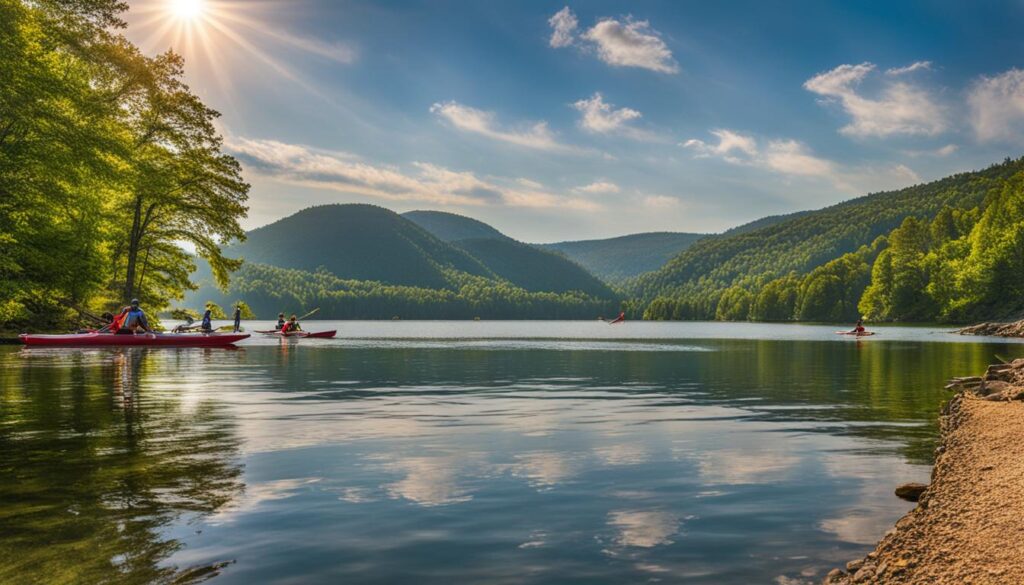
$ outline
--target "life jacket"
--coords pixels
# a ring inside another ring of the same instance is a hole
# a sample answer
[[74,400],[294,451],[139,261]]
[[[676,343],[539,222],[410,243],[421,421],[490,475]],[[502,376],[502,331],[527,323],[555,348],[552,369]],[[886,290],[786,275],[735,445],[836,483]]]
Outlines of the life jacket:
[[132,327],[142,325],[145,318],[144,313],[140,308],[136,308],[129,308],[125,314],[124,320],[122,326]]
[[281,333],[286,333],[290,331],[296,330],[298,327],[298,322],[293,323],[289,321],[284,324],[281,329]]
[[124,327],[126,318],[129,310],[126,306],[117,316],[116,315],[110,325],[109,331],[115,332]]

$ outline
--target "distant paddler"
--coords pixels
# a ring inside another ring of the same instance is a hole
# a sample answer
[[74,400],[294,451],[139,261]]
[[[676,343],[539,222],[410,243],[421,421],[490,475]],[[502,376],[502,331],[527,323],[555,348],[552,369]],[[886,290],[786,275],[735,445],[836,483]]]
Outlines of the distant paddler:
[[278,320],[274,330],[281,331],[287,323],[284,312],[279,313]]
[[236,305],[233,318],[233,332],[238,333],[241,329],[241,305]]
[[301,327],[299,323],[295,314],[292,314],[289,320],[282,327],[280,331],[284,334],[293,333],[302,331]]

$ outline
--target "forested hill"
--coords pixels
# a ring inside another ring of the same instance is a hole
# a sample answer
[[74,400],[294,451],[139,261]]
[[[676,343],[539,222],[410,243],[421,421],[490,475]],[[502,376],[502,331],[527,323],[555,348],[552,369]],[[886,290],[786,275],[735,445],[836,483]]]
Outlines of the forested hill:
[[[848,319],[858,316],[858,306],[866,287],[876,279],[872,273],[877,258],[891,258],[886,248],[891,237],[902,237],[909,231],[893,231],[911,218],[927,226],[943,211],[944,223],[934,229],[966,237],[976,221],[1007,187],[1009,179],[1024,169],[1022,160],[1009,160],[981,171],[961,173],[944,179],[899,190],[868,195],[813,212],[803,213],[761,229],[702,239],[669,262],[662,269],[638,278],[634,292],[638,309],[650,318],[785,319]],[[912,313],[919,319],[943,317],[937,310],[923,310]],[[886,318],[909,318],[909,314],[889,313]],[[929,279],[919,275],[920,286],[925,286]]]
[[584,267],[562,255],[514,240],[484,222],[457,214],[437,211],[415,211],[402,214],[403,218],[411,220],[438,238],[466,252],[483,264],[495,275],[529,291],[565,292],[578,291],[604,298],[610,298],[615,295],[608,286]]
[[446,212],[423,210],[402,213],[403,217],[413,222],[443,241],[452,242],[461,240],[485,238],[492,239],[510,239],[492,226],[478,220],[457,214]]
[[224,293],[213,288],[208,269],[195,274],[201,288],[187,297],[185,305],[196,310],[209,300],[226,304],[242,299],[260,316],[321,305],[323,318],[383,318],[397,315],[406,318],[591,318],[618,310],[617,296],[607,285],[565,257],[520,243],[475,220],[441,212],[416,214],[419,218],[430,217],[432,229],[449,228],[448,238],[461,228],[461,234],[490,235],[446,242],[405,217],[378,206],[349,204],[313,207],[248,233],[247,241],[228,250],[229,254],[245,259],[245,265],[233,274],[230,288]]
[[490,270],[462,250],[441,241],[412,222],[385,208],[361,204],[312,206],[311,207],[248,233],[246,241],[229,249],[229,254],[253,263],[261,263],[285,268],[312,271],[323,268],[339,278],[377,281],[392,284],[437,288],[447,285],[446,268],[481,276],[491,276]]
[[619,281],[658,269],[675,256],[706,235],[702,234],[673,232],[655,232],[628,235],[619,237],[604,239],[559,242],[550,244],[539,244],[538,247],[559,252],[607,281]]

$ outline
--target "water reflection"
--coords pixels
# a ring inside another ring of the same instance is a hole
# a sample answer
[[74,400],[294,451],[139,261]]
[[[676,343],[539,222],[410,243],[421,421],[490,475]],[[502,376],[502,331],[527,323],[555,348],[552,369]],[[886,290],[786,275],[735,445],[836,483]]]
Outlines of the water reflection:
[[218,583],[350,581],[362,582],[617,583],[648,581],[702,583],[803,582],[864,551],[908,506],[890,495],[892,484],[927,477],[944,378],[980,369],[996,353],[1015,355],[1008,347],[982,344],[872,343],[703,339],[699,343],[662,341],[651,351],[641,341],[573,345],[557,342],[391,343],[383,339],[374,347],[293,343],[252,345],[233,352],[211,350],[8,352],[0,348],[0,464],[3,502],[17,502],[0,510],[0,583],[22,574],[53,582],[188,580],[201,574],[186,568],[237,560],[217,578]]
[[197,571],[164,564],[183,544],[162,534],[165,527],[184,516],[211,514],[242,492],[241,467],[235,460],[240,442],[222,404],[205,400],[186,413],[177,397],[151,391],[149,379],[163,376],[161,358],[144,350],[7,353],[0,374],[3,407],[0,411],[0,501],[4,502],[0,519],[0,583],[148,583],[175,580],[183,583],[210,576],[216,569]]

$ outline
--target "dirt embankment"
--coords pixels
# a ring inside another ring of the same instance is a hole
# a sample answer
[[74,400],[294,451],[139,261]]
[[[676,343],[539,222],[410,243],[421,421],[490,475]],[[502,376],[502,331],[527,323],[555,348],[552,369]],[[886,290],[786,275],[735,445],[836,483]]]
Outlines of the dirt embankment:
[[978,335],[1008,337],[1024,337],[1024,320],[1013,322],[988,322],[970,326],[958,330],[957,333],[964,335]]
[[900,585],[1024,584],[1024,400],[1024,358],[1011,363],[991,366],[984,377],[954,379],[948,387],[959,392],[945,407],[941,420],[942,438],[930,484],[920,497],[919,505],[896,524],[866,558],[850,562],[844,569],[833,570],[824,581],[828,585],[871,584]]

